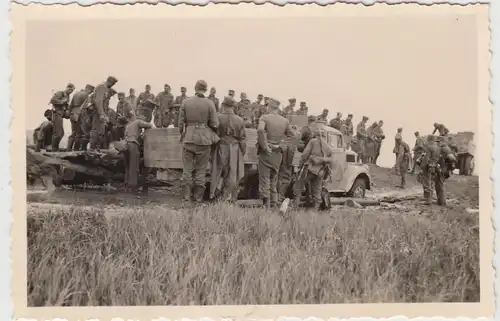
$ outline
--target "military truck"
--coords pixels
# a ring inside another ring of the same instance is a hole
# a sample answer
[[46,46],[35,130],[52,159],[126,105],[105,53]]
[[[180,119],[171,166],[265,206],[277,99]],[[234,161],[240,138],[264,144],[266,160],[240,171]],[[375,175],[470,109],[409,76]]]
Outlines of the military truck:
[[[372,183],[368,166],[356,162],[357,156],[355,152],[345,149],[341,132],[318,121],[316,126],[320,126],[326,131],[327,141],[333,151],[334,166],[332,170],[331,181],[324,186],[333,196],[344,196],[360,198],[364,198],[366,191],[371,189]],[[167,176],[174,176],[178,178],[179,174],[172,173],[182,171],[182,145],[178,128],[155,128],[147,131],[144,136],[144,166],[157,169],[157,179],[167,179]],[[246,128],[247,144],[247,150],[245,156],[245,176],[241,182],[242,187],[239,199],[258,199],[258,177],[257,166],[258,162],[257,147],[257,130],[253,128]],[[297,174],[301,153],[297,152],[293,161],[295,174]],[[210,176],[210,168],[207,168],[207,176]]]
[[456,145],[457,149],[457,166],[460,175],[469,176],[473,174],[475,165],[474,156],[476,147],[474,141],[474,132],[458,132],[455,134],[448,134],[449,140]]

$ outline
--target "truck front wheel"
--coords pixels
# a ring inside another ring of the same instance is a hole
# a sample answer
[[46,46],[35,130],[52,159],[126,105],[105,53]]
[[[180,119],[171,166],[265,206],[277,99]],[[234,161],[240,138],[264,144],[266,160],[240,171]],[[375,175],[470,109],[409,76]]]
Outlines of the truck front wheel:
[[366,182],[364,178],[360,177],[358,177],[354,182],[350,190],[347,194],[348,197],[361,198],[365,198],[366,192]]

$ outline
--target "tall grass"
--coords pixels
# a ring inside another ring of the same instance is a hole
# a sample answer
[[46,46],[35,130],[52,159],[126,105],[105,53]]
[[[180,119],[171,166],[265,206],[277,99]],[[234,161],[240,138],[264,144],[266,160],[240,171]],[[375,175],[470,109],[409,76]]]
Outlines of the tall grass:
[[191,210],[136,211],[132,214],[105,216],[102,210],[91,211],[74,208],[70,212],[41,211],[28,213],[28,306],[61,305],[172,305],[340,303],[395,302],[479,301],[479,259],[478,218],[457,209],[426,217],[412,213],[394,212],[372,214],[369,210],[340,209],[331,213],[293,212],[289,221],[272,212],[252,209],[238,209],[222,204]]

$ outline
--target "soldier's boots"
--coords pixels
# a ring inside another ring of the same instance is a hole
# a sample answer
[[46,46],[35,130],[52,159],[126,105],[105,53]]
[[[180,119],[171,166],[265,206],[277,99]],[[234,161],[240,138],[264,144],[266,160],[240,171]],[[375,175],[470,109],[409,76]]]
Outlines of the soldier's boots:
[[205,191],[205,186],[194,186],[193,192],[194,196],[194,200],[199,203],[203,202],[204,195]]
[[190,202],[192,198],[191,197],[192,193],[192,189],[190,185],[185,185],[183,188],[182,193],[182,197],[183,201],[188,202]]
[[57,137],[53,137],[52,140],[52,151],[58,151],[59,149],[59,144],[61,139]]

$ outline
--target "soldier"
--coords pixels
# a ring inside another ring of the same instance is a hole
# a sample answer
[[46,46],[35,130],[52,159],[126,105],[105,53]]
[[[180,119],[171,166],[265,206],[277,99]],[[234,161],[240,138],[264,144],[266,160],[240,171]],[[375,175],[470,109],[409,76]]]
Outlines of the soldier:
[[52,112],[49,108],[43,113],[46,120],[41,123],[38,127],[34,129],[33,136],[35,147],[35,152],[40,152],[41,149],[45,149],[51,145],[52,139],[52,133],[53,129],[52,120]]
[[167,114],[171,107],[173,107],[174,102],[174,98],[171,92],[171,88],[168,84],[164,84],[164,91],[159,93],[156,97],[155,100],[158,106],[155,110],[155,118],[154,123],[157,128],[168,127],[169,125],[166,114]]
[[428,205],[432,205],[433,188],[436,192],[438,205],[442,206],[446,206],[446,195],[444,181],[449,177],[450,173],[454,168],[456,161],[456,159],[451,150],[446,144],[439,145],[436,141],[434,135],[429,135],[427,144],[426,144],[424,153],[420,165],[422,172],[422,182],[424,193],[424,197]]
[[213,102],[217,112],[219,112],[219,99],[215,96],[216,94],[216,88],[214,87],[213,86],[210,90],[210,95],[209,93],[208,99],[209,99]]
[[293,170],[293,162],[295,154],[297,147],[299,143],[299,138],[296,134],[296,130],[295,126],[291,126],[294,135],[291,137],[287,137],[283,140],[282,147],[282,160],[279,168],[278,175],[278,181],[277,185],[279,194],[279,201],[281,202],[286,198],[286,194],[289,189],[291,182]]
[[396,164],[396,167],[399,172],[401,176],[401,184],[399,187],[403,189],[405,188],[406,179],[406,175],[408,171],[408,167],[410,159],[410,149],[407,143],[403,141],[401,137],[399,137],[397,146],[398,149],[396,153],[398,156]]
[[94,91],[95,87],[91,85],[87,84],[85,88],[78,92],[74,94],[69,105],[69,116],[71,124],[71,134],[68,138],[67,147],[68,150],[81,150],[82,141],[84,138],[84,136],[80,122],[81,107],[85,102],[90,94]]
[[300,106],[296,113],[298,115],[307,115],[308,113],[308,107],[306,106],[306,102],[302,101],[301,103],[300,101]]
[[192,191],[196,202],[201,202],[203,198],[205,189],[205,179],[207,167],[209,162],[212,145],[218,142],[219,138],[215,132],[219,126],[219,122],[216,113],[215,107],[212,101],[204,96],[207,89],[207,83],[203,80],[198,80],[195,85],[195,96],[185,99],[181,105],[179,119],[179,129],[183,143],[183,172],[182,179],[184,183],[183,198],[186,201],[190,201]]
[[290,98],[289,101],[289,105],[287,106],[283,109],[283,113],[285,117],[290,115],[294,115],[295,113],[294,109],[296,104],[296,98]]
[[110,88],[107,93],[104,105],[104,112],[106,116],[106,122],[104,126],[104,130],[101,136],[101,147],[108,148],[110,143],[114,140],[114,130],[116,126],[117,122],[117,114],[113,109],[109,107],[110,99],[118,92],[112,88]]
[[238,185],[244,174],[244,156],[246,152],[246,134],[243,119],[234,113],[235,100],[230,97],[225,97],[222,106],[222,113],[218,114],[219,125],[217,131],[217,135],[221,138],[215,148],[212,159],[212,167],[210,191],[210,198],[214,199],[217,190],[222,190],[222,199],[225,201],[237,201],[238,192]]
[[65,90],[54,93],[50,101],[53,107],[52,114],[53,133],[52,138],[52,151],[59,151],[59,144],[64,135],[63,119],[68,117],[67,110],[69,102],[69,97],[74,90],[75,86],[71,83],[68,83]]
[[377,140],[376,142],[378,122],[374,122],[366,131],[367,136],[364,143],[365,143],[364,152],[365,162],[367,163],[374,164],[374,160],[376,152],[376,148]]
[[338,112],[335,118],[330,121],[330,127],[334,128],[340,131],[341,131],[343,120],[342,122],[341,116],[342,118],[342,113]]
[[321,192],[325,179],[329,178],[330,172],[333,165],[332,150],[326,141],[326,133],[323,128],[315,129],[316,135],[308,143],[301,157],[299,165],[299,172],[297,180],[294,185],[295,203],[296,207],[300,204],[301,196],[306,186],[309,185],[309,192],[315,208],[319,211],[321,203]]
[[449,132],[449,131],[443,124],[435,123],[434,124],[434,131],[433,129],[432,135],[433,135],[438,131],[440,136],[447,136]]
[[413,158],[414,160],[411,172],[413,175],[417,166],[417,163],[420,162],[420,158],[422,157],[425,148],[424,143],[418,131],[417,130],[414,134],[415,138],[416,138],[415,143],[413,150],[414,155]]
[[369,119],[368,117],[364,116],[363,116],[361,122],[357,125],[356,134],[357,148],[357,152],[359,155],[360,160],[364,163],[366,162],[365,147],[366,149],[366,140],[368,136],[367,133],[366,128],[366,124]]
[[306,147],[308,142],[314,137],[315,133],[314,123],[316,122],[316,117],[312,115],[311,115],[309,116],[308,117],[308,124],[307,126],[303,126],[300,131],[300,141],[298,145],[297,150],[302,153],[305,148]]
[[129,91],[129,96],[126,97],[126,99],[131,106],[134,113],[134,115],[136,115],[138,111],[137,101],[138,99],[136,95],[135,94],[135,90],[132,88],[130,88]]
[[240,101],[237,103],[235,113],[239,116],[243,118],[244,118],[245,115],[244,114],[247,110],[247,108],[250,104],[250,100],[248,100],[247,95],[244,91],[240,95]]
[[385,135],[382,127],[384,123],[381,119],[378,123],[378,125],[375,129],[375,139],[376,147],[374,160],[374,164],[377,164],[377,161],[380,155],[381,148],[382,142],[385,138]]
[[108,93],[108,90],[112,88],[118,81],[115,77],[109,76],[106,81],[96,86],[93,95],[89,95],[88,103],[85,107],[88,112],[88,119],[91,130],[90,131],[90,149],[94,150],[100,147],[100,137],[104,131],[104,127],[107,122],[106,115],[104,111],[105,106]]
[[140,160],[141,152],[142,132],[152,127],[151,123],[145,121],[145,117],[140,111],[136,118],[126,125],[125,130],[126,151],[124,156],[125,164],[125,185],[127,191],[137,193],[139,189],[140,185],[142,185],[143,193],[147,192],[146,178],[145,175],[140,175],[141,171]]
[[343,128],[343,132],[345,140],[345,147],[348,149],[352,149],[352,142],[354,134],[353,124],[352,122],[353,116],[352,114],[348,114],[347,118],[344,120],[342,128]]
[[126,124],[130,122],[135,119],[135,114],[131,105],[126,99],[124,91],[123,92],[118,93],[118,101],[116,109],[117,119],[117,123],[113,131],[114,135],[113,140],[118,141],[124,138]]
[[[138,98],[137,99],[137,107],[139,110],[143,107],[143,103],[144,103],[149,99],[153,100],[155,99],[155,95],[151,92],[151,86],[148,84],[146,84],[145,87],[145,91],[139,94]],[[148,117],[148,115],[143,113],[143,114],[147,119]]]
[[393,150],[394,155],[395,153],[395,160],[396,158],[395,164],[393,168],[397,174],[399,171],[399,169],[397,165],[398,158],[399,144],[402,140],[402,133],[403,129],[402,128],[398,128],[395,137],[395,144]]
[[180,89],[181,93],[181,95],[177,96],[174,103],[175,105],[180,107],[181,106],[183,101],[187,98],[188,98],[187,94],[187,90],[186,87],[182,86]]
[[322,114],[321,114],[317,116],[317,120],[322,121],[324,121],[327,125],[328,123],[328,116],[329,112],[328,109],[323,109]]
[[262,94],[258,94],[257,99],[254,103],[255,104],[260,106],[263,105],[263,101],[264,97]]
[[259,181],[259,194],[264,206],[275,206],[278,198],[277,189],[278,172],[282,159],[282,151],[281,146],[282,142],[285,137],[293,138],[293,134],[289,120],[278,115],[280,102],[270,98],[268,102],[269,113],[260,118],[257,130],[258,137],[257,150],[259,161],[258,165]]

